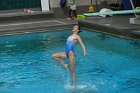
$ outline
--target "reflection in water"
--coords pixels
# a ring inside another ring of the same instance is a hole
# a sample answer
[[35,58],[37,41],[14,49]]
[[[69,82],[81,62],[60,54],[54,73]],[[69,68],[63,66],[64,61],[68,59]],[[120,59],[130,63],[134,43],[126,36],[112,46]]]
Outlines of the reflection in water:
[[6,83],[8,82],[0,82],[0,88],[6,87],[4,88],[10,88],[14,87],[14,84],[12,82]]
[[132,78],[127,79],[122,85],[121,84],[120,91],[124,91],[128,90],[132,88],[140,88],[137,86],[140,86],[140,79]]
[[140,43],[138,41],[134,41],[129,43],[132,44],[134,48],[140,48]]
[[99,36],[101,40],[105,40],[109,38],[108,36],[102,33],[103,34],[97,35]]

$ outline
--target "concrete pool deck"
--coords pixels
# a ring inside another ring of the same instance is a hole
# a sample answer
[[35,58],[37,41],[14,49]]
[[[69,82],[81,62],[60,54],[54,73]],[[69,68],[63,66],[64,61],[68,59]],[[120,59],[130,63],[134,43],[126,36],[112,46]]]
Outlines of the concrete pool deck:
[[94,29],[100,31],[109,33],[118,35],[132,38],[139,39],[140,39],[140,25],[132,24],[129,23],[129,18],[133,18],[135,16],[133,15],[113,15],[115,16],[105,18],[103,17],[92,17],[85,20],[79,20],[79,24],[83,26],[84,27]]
[[[35,30],[33,29],[39,29],[37,30],[44,29],[60,29],[66,27],[66,28],[70,28],[75,24],[79,23],[81,25],[86,28],[91,28],[100,31],[115,34],[119,35],[133,38],[138,39],[140,39],[140,25],[136,25],[132,24],[129,23],[129,18],[133,18],[135,16],[133,15],[113,15],[115,16],[105,18],[101,17],[88,17],[87,19],[75,21],[76,20],[70,21],[66,21],[65,18],[58,19],[50,18],[40,17],[40,14],[39,16],[36,20],[36,18],[32,18],[28,19],[29,18],[23,17],[26,19],[19,19],[19,16],[17,20],[16,17],[12,17],[11,15],[11,20],[6,20],[1,20],[0,25],[0,35],[7,34],[20,33],[27,32],[31,32]],[[26,16],[25,14],[24,16]],[[0,18],[2,19],[2,17]]]

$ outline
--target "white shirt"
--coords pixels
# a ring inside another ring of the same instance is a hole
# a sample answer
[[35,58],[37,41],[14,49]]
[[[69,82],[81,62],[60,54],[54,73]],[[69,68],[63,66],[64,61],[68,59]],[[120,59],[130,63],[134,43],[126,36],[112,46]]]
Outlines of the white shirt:
[[72,10],[76,10],[76,5],[73,0],[69,0],[69,2],[68,2],[70,5],[70,9]]

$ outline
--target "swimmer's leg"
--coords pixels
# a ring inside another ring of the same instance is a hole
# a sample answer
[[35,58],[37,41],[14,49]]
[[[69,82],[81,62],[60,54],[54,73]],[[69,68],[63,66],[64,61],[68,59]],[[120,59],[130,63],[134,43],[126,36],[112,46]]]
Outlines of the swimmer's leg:
[[75,66],[74,62],[75,58],[75,54],[71,51],[69,54],[70,67],[70,70],[72,74],[73,81],[73,85],[76,86],[76,78],[75,67],[73,66]]
[[60,52],[62,53],[57,53],[52,55],[52,58],[57,61],[61,63],[62,67],[63,65],[68,71],[68,64],[65,64],[63,60],[60,59],[62,58],[66,58],[66,53],[64,52]]

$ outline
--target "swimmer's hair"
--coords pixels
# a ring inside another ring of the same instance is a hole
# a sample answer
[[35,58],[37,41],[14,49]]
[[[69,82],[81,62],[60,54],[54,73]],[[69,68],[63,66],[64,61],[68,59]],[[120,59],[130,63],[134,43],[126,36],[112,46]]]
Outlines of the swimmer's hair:
[[78,27],[79,32],[78,33],[82,32],[81,27],[79,24]]

